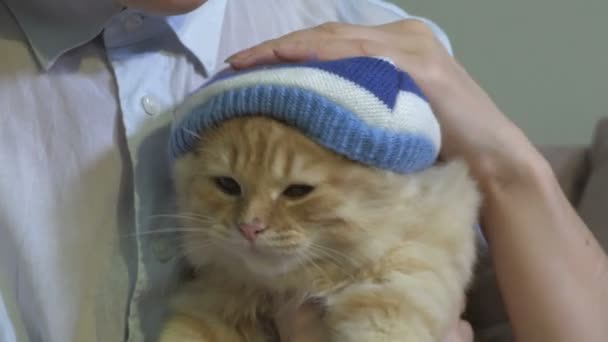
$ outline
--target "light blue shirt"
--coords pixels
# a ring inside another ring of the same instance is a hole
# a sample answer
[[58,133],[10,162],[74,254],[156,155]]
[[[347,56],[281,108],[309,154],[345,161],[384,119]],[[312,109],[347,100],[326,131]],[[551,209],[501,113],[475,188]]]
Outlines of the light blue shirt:
[[[111,0],[0,0],[0,236],[0,341],[150,341],[162,321],[165,305],[181,269],[174,236],[167,234],[149,234],[152,229],[175,227],[175,223],[159,215],[173,213],[172,187],[167,165],[167,135],[175,106],[224,65],[223,60],[238,50],[293,31],[331,21],[365,24],[378,24],[409,17],[397,7],[377,0],[254,0],[211,0],[189,14],[164,18],[120,8]],[[437,26],[427,21],[448,48],[450,43]]]

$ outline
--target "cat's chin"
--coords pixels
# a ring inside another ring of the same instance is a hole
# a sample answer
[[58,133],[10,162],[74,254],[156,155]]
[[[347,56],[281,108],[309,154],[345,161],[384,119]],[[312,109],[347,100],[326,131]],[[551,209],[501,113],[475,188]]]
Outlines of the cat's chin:
[[245,271],[251,275],[269,279],[292,272],[298,267],[298,258],[297,254],[288,254],[275,252],[271,250],[260,248],[251,247],[242,250],[235,253],[236,258],[234,259],[241,261],[234,265],[233,266],[237,269],[245,268]]
[[258,246],[247,243],[243,241],[227,245],[220,243],[208,247],[204,249],[198,248],[189,248],[186,244],[186,256],[189,262],[195,267],[202,268],[213,265],[229,272],[234,278],[242,278],[246,280],[256,279],[265,282],[290,273],[297,272],[305,259],[303,258],[304,246],[287,251],[283,249],[277,249],[263,245]]

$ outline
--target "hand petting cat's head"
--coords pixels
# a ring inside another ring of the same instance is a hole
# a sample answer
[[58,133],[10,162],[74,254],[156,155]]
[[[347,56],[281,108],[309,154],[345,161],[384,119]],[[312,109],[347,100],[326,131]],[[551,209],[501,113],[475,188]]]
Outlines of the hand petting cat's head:
[[[403,240],[428,241],[449,247],[449,243],[463,239],[466,235],[458,230],[446,229],[460,222],[474,221],[470,208],[477,206],[479,197],[470,179],[464,162],[453,162],[411,174],[397,174],[351,161],[317,144],[298,131],[275,120],[263,117],[247,117],[230,120],[204,133],[195,149],[176,160],[174,172],[180,212],[187,217],[183,223],[189,227],[182,236],[184,252],[189,262],[195,267],[213,264],[247,280],[258,278],[265,282],[279,275],[298,275],[290,278],[306,281],[327,273],[327,266],[347,271],[387,253]],[[316,270],[322,272],[308,278]]]

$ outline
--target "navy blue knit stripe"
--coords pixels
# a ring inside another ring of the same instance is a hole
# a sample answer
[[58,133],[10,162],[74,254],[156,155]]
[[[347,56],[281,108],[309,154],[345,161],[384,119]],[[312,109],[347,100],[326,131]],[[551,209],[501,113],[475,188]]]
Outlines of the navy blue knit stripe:
[[170,144],[170,153],[174,159],[194,149],[198,139],[188,131],[204,134],[205,130],[231,118],[261,113],[290,125],[323,146],[350,159],[370,166],[402,173],[415,172],[430,166],[434,163],[437,151],[431,140],[423,135],[408,133],[399,133],[368,125],[351,112],[311,91],[281,86],[260,85],[247,88],[227,91],[212,98],[204,104],[193,109],[174,129]]
[[373,94],[390,108],[393,109],[395,104],[397,94],[400,88],[400,73],[395,71],[395,67],[386,61],[377,58],[361,57],[356,57],[345,60],[325,61],[314,61],[306,63],[305,66],[322,70],[332,73],[357,84]]
[[410,92],[415,94],[426,101],[426,98],[409,74],[398,69],[387,61],[378,58],[366,57],[351,57],[353,58],[331,61],[312,61],[300,63],[281,64],[268,66],[258,66],[243,70],[226,70],[216,75],[202,87],[206,87],[216,82],[255,71],[277,69],[289,67],[305,67],[314,68],[335,74],[360,86],[370,92],[390,108],[394,108],[397,95],[399,90]]
[[399,90],[413,93],[426,101],[426,98],[409,74],[400,70],[390,63],[382,59],[369,57],[355,57],[344,60],[326,61],[314,61],[301,64],[304,66],[316,68],[338,75],[359,85],[373,94],[386,104],[390,108],[394,108],[397,94]]

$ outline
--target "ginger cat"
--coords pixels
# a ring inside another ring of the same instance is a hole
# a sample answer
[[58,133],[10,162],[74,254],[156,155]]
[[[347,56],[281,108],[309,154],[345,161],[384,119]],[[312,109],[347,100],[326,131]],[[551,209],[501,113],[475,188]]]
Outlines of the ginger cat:
[[439,341],[458,312],[471,276],[476,252],[474,227],[477,217],[480,196],[464,162],[456,161],[413,174],[402,175],[372,168],[348,160],[316,144],[297,131],[276,121],[260,117],[231,119],[203,136],[195,151],[176,160],[174,171],[179,210],[188,217],[183,220],[184,227],[198,226],[182,234],[183,253],[196,272],[195,279],[183,287],[173,300],[172,312],[161,333],[161,341],[252,342],[276,340],[272,319],[283,310],[312,298],[322,298],[324,305],[323,319],[328,341],[399,341],[414,342]]

